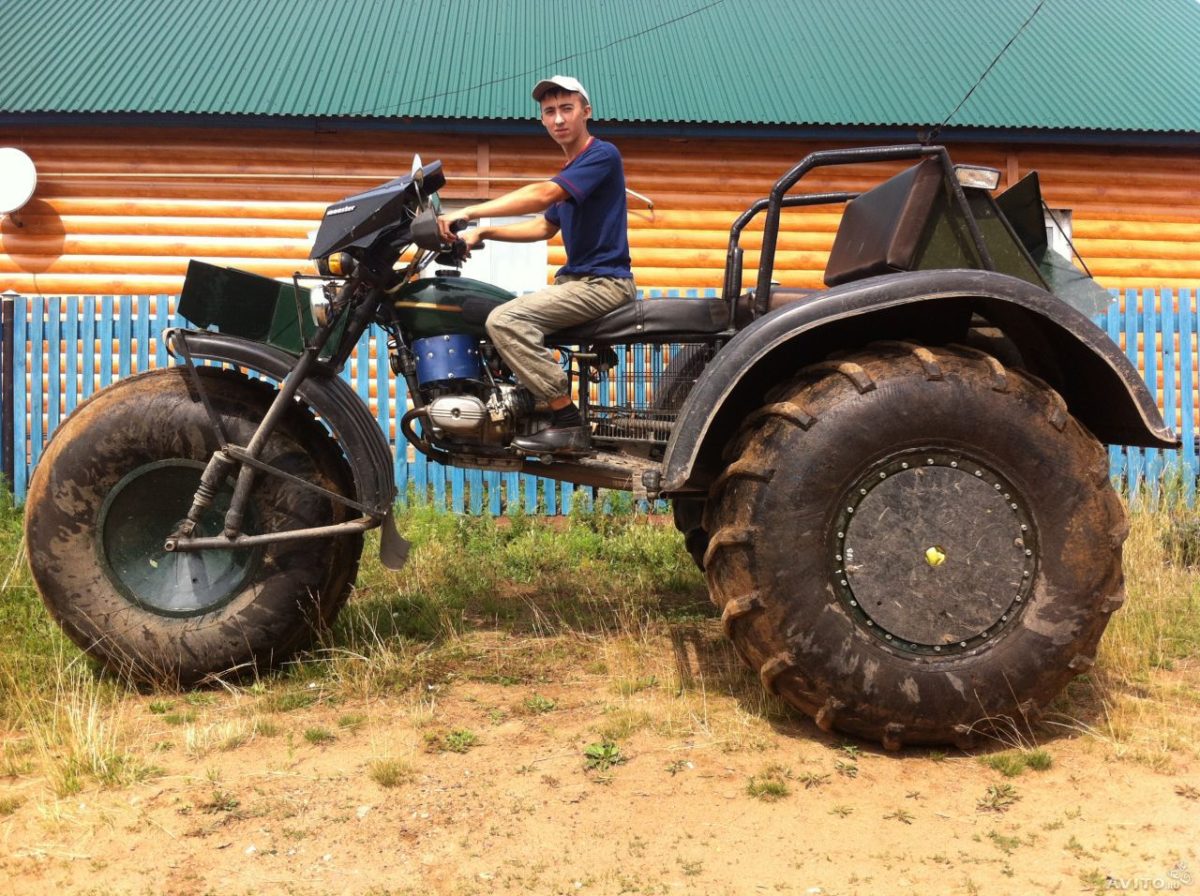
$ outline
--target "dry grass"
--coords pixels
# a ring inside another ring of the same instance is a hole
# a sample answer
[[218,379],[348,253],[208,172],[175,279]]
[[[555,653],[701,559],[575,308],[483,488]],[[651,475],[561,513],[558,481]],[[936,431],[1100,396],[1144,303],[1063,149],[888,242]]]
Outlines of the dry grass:
[[61,797],[79,792],[93,782],[103,787],[117,787],[143,780],[155,774],[155,769],[143,757],[135,745],[137,733],[128,718],[133,703],[124,689],[101,681],[79,657],[65,658],[61,654],[57,657],[59,664],[46,694],[31,693],[25,702],[18,703],[20,714],[17,729],[25,734],[54,793]]
[[1127,602],[1112,618],[1101,644],[1096,664],[1090,673],[1075,680],[1057,705],[1061,718],[1052,721],[1084,732],[1110,749],[1114,756],[1169,769],[1177,758],[1200,757],[1200,576],[1200,526],[1200,513],[1177,499],[1165,498],[1156,507],[1145,501],[1131,513],[1131,531],[1124,550]]
[[[8,572],[0,608],[0,745],[8,775],[41,778],[60,796],[91,786],[115,787],[153,775],[156,745],[172,743],[196,761],[263,736],[316,747],[370,722],[375,708],[409,713],[416,726],[439,731],[438,695],[463,683],[478,682],[518,687],[506,714],[554,716],[554,701],[539,694],[549,685],[602,674],[609,683],[594,728],[596,738],[624,744],[645,730],[682,742],[699,739],[724,751],[754,751],[777,741],[779,734],[811,730],[744,668],[722,635],[702,582],[672,527],[628,511],[608,516],[579,510],[567,521],[473,519],[418,511],[402,522],[416,546],[409,568],[398,574],[379,567],[368,544],[356,593],[326,643],[268,679],[198,695],[140,694],[100,675],[65,641],[43,611],[21,560],[18,517],[10,507],[0,522],[0,562]],[[1117,758],[1169,769],[1177,759],[1200,756],[1200,569],[1187,565],[1183,550],[1163,533],[1186,531],[1195,513],[1178,503],[1134,512],[1126,554],[1128,602],[1113,618],[1096,666],[1061,697],[1046,729],[1014,734],[1013,749],[1024,764],[1059,733],[1082,733]],[[388,748],[370,773],[385,788],[412,777],[412,768]],[[364,708],[351,726],[337,720],[343,704]],[[306,735],[322,712],[321,737]]]

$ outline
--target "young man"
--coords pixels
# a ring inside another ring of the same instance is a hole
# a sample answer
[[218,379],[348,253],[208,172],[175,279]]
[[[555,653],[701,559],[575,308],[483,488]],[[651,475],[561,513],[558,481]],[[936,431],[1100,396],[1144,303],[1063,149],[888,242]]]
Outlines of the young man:
[[502,226],[474,228],[461,234],[470,248],[486,240],[532,242],[547,239],[562,231],[568,262],[557,273],[553,285],[503,304],[490,314],[485,326],[502,358],[526,387],[547,404],[553,414],[550,426],[534,435],[513,440],[514,446],[530,454],[581,455],[590,452],[590,433],[570,395],[567,375],[544,346],[545,334],[595,319],[634,299],[636,291],[630,267],[624,173],[620,152],[611,144],[591,136],[587,129],[592,110],[586,89],[575,78],[558,75],[537,83],[531,95],[540,104],[542,121],[550,136],[563,150],[567,161],[559,173],[545,181],[524,186],[498,198],[474,205],[439,220],[443,239],[450,240],[449,222],[457,217],[475,221],[481,218],[538,213],[535,219]]

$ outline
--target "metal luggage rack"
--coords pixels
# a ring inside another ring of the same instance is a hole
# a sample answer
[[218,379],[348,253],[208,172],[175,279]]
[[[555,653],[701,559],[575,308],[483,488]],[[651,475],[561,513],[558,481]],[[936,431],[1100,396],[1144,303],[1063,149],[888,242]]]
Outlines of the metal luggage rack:
[[580,405],[585,417],[594,425],[593,434],[596,438],[625,442],[664,444],[668,441],[680,408],[714,351],[710,343],[645,343],[596,347],[575,355],[580,369]]

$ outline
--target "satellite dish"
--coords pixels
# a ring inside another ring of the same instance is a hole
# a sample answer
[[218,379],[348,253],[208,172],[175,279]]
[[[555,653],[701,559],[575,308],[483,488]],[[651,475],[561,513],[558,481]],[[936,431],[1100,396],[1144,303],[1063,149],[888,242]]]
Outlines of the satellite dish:
[[0,148],[0,214],[10,214],[22,208],[32,196],[37,182],[37,176],[34,164],[27,154],[16,148]]

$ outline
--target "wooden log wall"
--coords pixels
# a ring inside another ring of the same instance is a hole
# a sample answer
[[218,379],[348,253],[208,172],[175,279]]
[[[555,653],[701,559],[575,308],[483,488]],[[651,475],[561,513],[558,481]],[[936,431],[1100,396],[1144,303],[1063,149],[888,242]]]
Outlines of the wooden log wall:
[[[562,157],[547,137],[485,137],[397,132],[42,127],[35,129],[0,129],[0,145],[18,147],[32,157],[39,171],[38,189],[25,209],[0,221],[0,289],[35,295],[176,293],[190,257],[279,277],[312,270],[307,258],[309,239],[326,205],[409,170],[413,154],[443,161],[450,181],[442,196],[448,201],[490,197],[557,170]],[[1104,287],[1190,287],[1200,283],[1200,152],[970,145],[951,149],[956,160],[998,167],[1006,184],[1037,168],[1050,206],[1072,209],[1076,245]],[[621,138],[630,188],[653,199],[654,209],[630,197],[630,230],[635,276],[643,288],[720,288],[730,223],[752,201],[765,195],[776,178],[808,152],[836,144],[778,141]],[[786,213],[775,278],[791,286],[818,287],[841,211],[831,208]],[[886,176],[881,166],[857,166],[813,174],[806,189],[861,191]],[[748,284],[753,281],[761,239],[761,217],[743,237]],[[551,243],[547,276],[565,260],[560,242]]]

